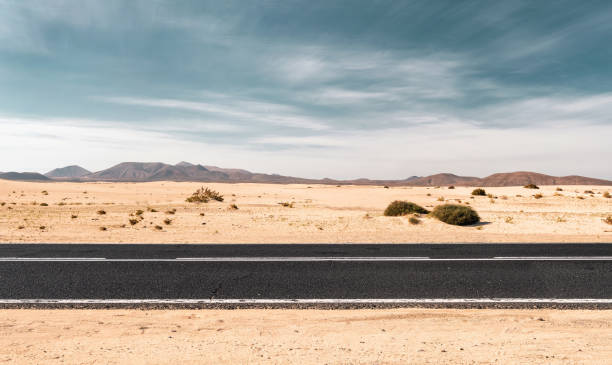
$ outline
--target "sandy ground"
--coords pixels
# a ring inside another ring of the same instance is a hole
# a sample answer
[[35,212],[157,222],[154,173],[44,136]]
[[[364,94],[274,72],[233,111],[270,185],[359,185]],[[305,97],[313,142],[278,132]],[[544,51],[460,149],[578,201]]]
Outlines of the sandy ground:
[[115,310],[0,310],[0,364],[142,364],[203,364],[409,364],[612,364],[612,311],[392,309],[386,310],[187,310],[165,311]]
[[[33,183],[0,181],[0,221],[0,242],[60,242],[237,243],[372,242],[612,242],[612,226],[603,222],[603,218],[612,214],[612,199],[602,197],[604,191],[612,191],[612,187],[590,186],[562,186],[558,193],[553,185],[534,190],[517,187],[486,188],[495,198],[470,196],[473,188],[461,187],[451,190],[446,188],[358,186],[248,184],[204,184],[224,194],[226,201],[203,204],[186,203],[184,199],[203,184],[167,182],[143,183]],[[474,227],[454,227],[424,216],[418,225],[409,224],[407,217],[384,217],[382,213],[387,204],[396,199],[413,201],[428,208],[445,202],[469,204],[478,211],[484,223]],[[132,226],[128,221],[138,209],[144,210],[144,220]],[[292,208],[280,206],[282,202],[294,203]],[[232,210],[229,204],[237,204],[238,210]],[[544,196],[540,199],[533,198],[538,193]],[[177,211],[173,214],[165,213],[173,209]],[[163,222],[167,219],[171,220],[169,226]],[[103,209],[107,214],[96,214]],[[583,192],[591,189],[595,194]]]

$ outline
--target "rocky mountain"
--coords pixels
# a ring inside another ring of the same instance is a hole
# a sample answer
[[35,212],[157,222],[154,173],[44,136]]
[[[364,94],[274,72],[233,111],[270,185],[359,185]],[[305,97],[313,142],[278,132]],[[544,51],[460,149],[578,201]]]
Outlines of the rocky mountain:
[[7,172],[3,173],[0,173],[0,179],[8,180],[25,181],[49,181],[50,179],[44,175],[39,173],[31,172]]
[[91,172],[79,166],[75,165],[63,167],[61,168],[57,168],[46,173],[45,176],[52,178],[66,178],[64,179],[78,178],[86,175],[91,174]]
[[234,183],[244,182],[259,183],[282,183],[286,184],[295,183],[309,184],[358,185],[417,186],[480,186],[484,187],[503,186],[523,186],[528,184],[545,185],[612,185],[612,181],[578,176],[570,176],[558,177],[532,172],[523,171],[507,173],[498,173],[482,178],[443,173],[422,177],[414,176],[401,180],[378,180],[362,179],[348,180],[320,179],[309,179],[273,174],[254,173],[243,169],[233,169],[189,163],[184,161],[174,165],[156,162],[124,162],[107,169],[92,173],[77,166],[69,166],[50,171],[46,176],[36,173],[0,173],[0,179],[21,180],[52,180],[138,182],[157,181],[229,182]]

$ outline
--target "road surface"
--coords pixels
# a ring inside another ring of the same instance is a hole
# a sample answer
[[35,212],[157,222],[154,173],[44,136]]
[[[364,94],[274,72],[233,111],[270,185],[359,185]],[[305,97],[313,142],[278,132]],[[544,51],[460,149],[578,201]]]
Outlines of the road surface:
[[209,245],[59,244],[0,244],[0,307],[58,306],[63,307],[249,307],[253,306],[292,307],[466,306],[471,307],[585,307],[612,308],[612,244],[386,244],[238,245],[216,244]]

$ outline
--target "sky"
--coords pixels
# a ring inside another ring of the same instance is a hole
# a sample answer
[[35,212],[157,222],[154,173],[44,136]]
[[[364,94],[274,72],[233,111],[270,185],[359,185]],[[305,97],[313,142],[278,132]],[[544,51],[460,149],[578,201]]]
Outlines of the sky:
[[612,180],[612,1],[473,1],[291,0],[231,1],[0,0],[0,171],[45,171],[75,163],[94,172],[124,161],[188,162],[304,177],[400,179],[443,172],[482,177],[496,172],[535,171],[558,176],[576,174]]

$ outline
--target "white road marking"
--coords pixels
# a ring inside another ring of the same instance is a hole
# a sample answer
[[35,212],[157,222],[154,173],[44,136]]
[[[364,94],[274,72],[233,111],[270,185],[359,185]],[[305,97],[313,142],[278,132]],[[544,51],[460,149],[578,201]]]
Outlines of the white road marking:
[[517,304],[522,303],[541,304],[612,304],[612,298],[606,299],[580,298],[466,298],[438,298],[426,299],[408,298],[406,299],[0,299],[0,304],[127,304],[244,304],[339,304],[471,304],[485,304],[506,303]]
[[174,262],[178,261],[187,262],[310,262],[333,261],[358,262],[414,262],[429,261],[433,262],[438,261],[450,262],[455,261],[612,261],[612,256],[536,256],[522,257],[518,256],[508,257],[502,256],[486,258],[441,258],[419,257],[319,257],[313,257],[190,257],[168,258],[110,258],[88,257],[48,257],[44,258],[28,257],[0,257],[0,262]]

